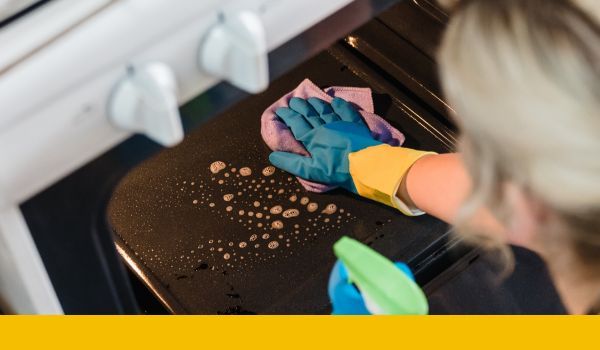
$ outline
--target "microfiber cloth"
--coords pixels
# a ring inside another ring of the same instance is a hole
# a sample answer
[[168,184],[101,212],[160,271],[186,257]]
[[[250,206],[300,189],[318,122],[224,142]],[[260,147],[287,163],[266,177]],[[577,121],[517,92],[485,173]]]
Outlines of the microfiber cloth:
[[[309,152],[295,138],[287,126],[274,112],[279,108],[288,106],[289,100],[293,97],[304,98],[316,97],[330,103],[335,96],[352,103],[356,107],[371,131],[372,136],[381,142],[396,146],[402,145],[405,139],[404,135],[379,116],[374,113],[373,101],[371,95],[371,89],[367,88],[331,86],[322,90],[309,79],[305,79],[293,90],[279,99],[266,109],[261,117],[261,134],[268,147],[274,151],[281,151],[310,156]],[[328,191],[336,187],[297,178],[306,190],[319,193]]]

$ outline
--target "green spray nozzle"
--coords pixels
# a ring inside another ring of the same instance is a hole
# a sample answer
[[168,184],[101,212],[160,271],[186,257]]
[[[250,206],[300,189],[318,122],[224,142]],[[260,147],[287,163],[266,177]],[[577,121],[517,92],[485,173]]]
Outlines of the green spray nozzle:
[[420,287],[391,261],[367,246],[349,237],[343,237],[333,245],[334,254],[342,261],[348,273],[350,280],[357,286],[370,310],[375,306],[377,313],[388,314],[428,314],[428,305],[426,297]]

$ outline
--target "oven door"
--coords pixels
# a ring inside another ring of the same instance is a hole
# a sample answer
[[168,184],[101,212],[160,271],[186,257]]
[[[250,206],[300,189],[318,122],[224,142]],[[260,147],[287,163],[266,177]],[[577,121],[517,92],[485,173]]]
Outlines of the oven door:
[[[32,276],[29,280],[36,280],[51,288],[44,291],[40,290],[40,284],[28,285],[26,277],[23,284],[7,287],[8,293],[2,292],[9,311],[20,312],[111,313],[134,313],[141,312],[128,276],[131,270],[170,311],[198,313],[236,310],[236,304],[196,308],[187,304],[177,293],[170,295],[168,283],[141,260],[126,242],[125,231],[119,232],[109,209],[116,207],[114,195],[134,172],[149,161],[168,154],[166,149],[145,136],[137,135],[125,139],[50,185],[21,201],[17,209],[3,210],[0,220],[1,233],[19,229],[24,236],[29,234],[33,240],[14,242],[2,248],[21,258],[2,262],[3,271],[9,271],[19,262],[14,270],[19,274]],[[293,84],[293,78],[281,78],[292,68],[321,52],[337,40],[396,2],[391,0],[367,1],[359,0],[347,5],[294,38],[280,45],[268,55],[270,82],[283,81]],[[228,122],[237,117],[228,114],[235,103],[263,103],[282,91],[281,87],[269,90],[258,99],[226,82],[221,82],[187,102],[180,110],[186,140],[173,150],[180,150],[194,143],[195,135],[204,134],[211,123]],[[36,262],[34,269],[23,268],[24,260]],[[254,146],[261,145],[257,134],[252,134]],[[310,312],[324,312],[322,302]],[[444,149],[435,148],[442,151],[450,148],[451,141],[445,141]],[[253,312],[271,312],[266,308],[257,308]],[[179,281],[185,281],[185,277],[169,275]],[[333,75],[330,80],[321,83],[337,83]],[[353,80],[346,84],[370,83]],[[194,146],[202,148],[207,144],[201,143]],[[263,164],[265,154],[263,149],[261,155]],[[293,308],[281,311],[295,312]],[[311,309],[303,305],[306,313]]]

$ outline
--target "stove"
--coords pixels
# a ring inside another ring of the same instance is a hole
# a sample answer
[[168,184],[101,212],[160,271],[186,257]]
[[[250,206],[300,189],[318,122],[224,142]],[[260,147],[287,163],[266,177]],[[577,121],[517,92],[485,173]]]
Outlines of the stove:
[[[0,121],[0,159],[4,160],[0,180],[0,296],[9,312],[26,313],[135,313],[139,310],[121,258],[125,256],[107,210],[115,189],[142,162],[192,137],[210,119],[218,120],[233,105],[267,89],[269,84],[297,65],[309,59],[395,3],[391,0],[328,1],[256,0],[179,1],[176,6],[165,0],[54,0],[11,6],[3,9],[4,19],[0,28],[0,101],[3,111]],[[198,111],[192,116],[184,115],[189,107]]]

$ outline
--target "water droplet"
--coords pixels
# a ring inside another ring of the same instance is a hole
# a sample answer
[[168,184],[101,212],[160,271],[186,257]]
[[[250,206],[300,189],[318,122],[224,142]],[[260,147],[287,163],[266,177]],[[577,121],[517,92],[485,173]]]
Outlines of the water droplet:
[[244,168],[240,168],[239,173],[243,176],[247,176],[251,175],[252,172],[250,168],[248,167],[242,167]]
[[283,222],[279,220],[278,220],[271,222],[271,227],[275,229],[282,229],[284,226]]
[[300,214],[299,210],[295,209],[287,209],[289,210],[285,210],[282,215],[285,218],[289,218],[296,217]]
[[326,214],[330,215],[333,214],[337,211],[337,205],[332,203],[326,205],[325,209],[324,209],[320,212]]
[[275,168],[274,166],[267,166],[262,170],[262,174],[265,176],[270,176],[274,174],[276,169]]
[[225,169],[226,166],[224,162],[220,161],[214,161],[210,166],[210,171],[214,174],[218,173],[219,172],[224,169]]
[[270,213],[276,215],[282,213],[283,209],[281,205],[275,205],[277,206],[273,206],[270,210]]

